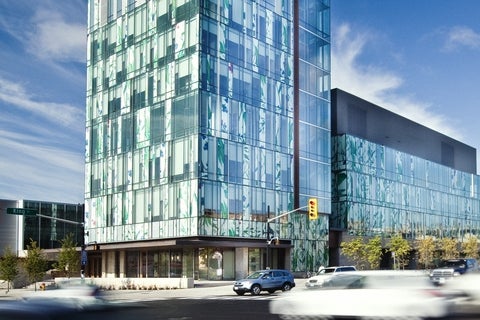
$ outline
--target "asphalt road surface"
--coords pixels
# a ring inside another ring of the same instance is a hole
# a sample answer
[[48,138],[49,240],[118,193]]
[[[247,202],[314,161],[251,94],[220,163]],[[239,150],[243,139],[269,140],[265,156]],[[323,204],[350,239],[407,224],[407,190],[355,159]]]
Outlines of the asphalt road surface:
[[[113,320],[139,320],[143,319],[156,320],[221,320],[230,319],[234,320],[247,319],[279,320],[280,316],[269,314],[269,303],[275,296],[267,296],[241,297],[234,297],[230,296],[220,297],[154,299],[147,301],[124,301],[114,302],[85,310],[63,310],[54,304],[50,304],[44,309],[36,307],[32,309],[32,313],[27,313],[25,306],[15,305],[9,312],[1,309],[4,304],[19,302],[14,301],[0,301],[0,320],[84,320],[88,319]],[[462,308],[464,312],[448,318],[448,320],[460,319],[465,320],[479,319],[479,313],[474,310],[469,310]]]

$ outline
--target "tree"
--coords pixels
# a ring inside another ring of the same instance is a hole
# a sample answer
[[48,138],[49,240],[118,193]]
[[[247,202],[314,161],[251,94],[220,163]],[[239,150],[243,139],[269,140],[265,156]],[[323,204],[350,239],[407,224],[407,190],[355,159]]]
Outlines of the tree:
[[37,243],[30,238],[30,245],[27,245],[27,255],[24,262],[26,272],[30,281],[35,283],[35,292],[37,289],[36,282],[42,280],[45,274],[47,267],[47,261],[43,254],[41,248],[37,247]]
[[397,265],[403,269],[408,262],[408,257],[410,253],[411,249],[410,245],[407,240],[400,235],[396,235],[391,238],[389,245],[390,249],[389,250],[394,258],[394,269],[397,269]]
[[7,294],[10,289],[10,283],[13,282],[16,277],[19,273],[18,264],[18,258],[13,252],[10,247],[6,247],[4,251],[4,255],[0,260],[0,278],[7,281]]
[[70,278],[71,274],[78,274],[80,271],[80,256],[76,249],[76,244],[73,239],[73,234],[69,233],[61,242],[62,246],[58,256],[58,262],[53,266],[57,269],[65,271],[68,278]]
[[458,258],[459,254],[458,246],[458,242],[456,239],[452,238],[443,238],[441,241],[442,257],[443,259],[447,259]]
[[424,265],[425,270],[426,269],[432,266],[433,261],[436,247],[436,244],[434,238],[430,236],[425,236],[424,238],[417,240],[416,244],[417,246],[418,254],[419,258],[419,262]]
[[475,235],[470,235],[466,240],[466,241],[462,243],[462,250],[464,253],[466,257],[471,258],[477,259],[479,255],[478,252],[478,239]]
[[380,261],[382,254],[382,242],[380,236],[375,236],[375,237],[369,240],[365,246],[365,252],[366,258],[369,264],[371,269],[379,269],[380,265]]
[[353,261],[358,269],[363,269],[365,263],[365,259],[366,255],[365,246],[361,237],[357,237],[347,242],[342,242],[340,245],[343,254]]

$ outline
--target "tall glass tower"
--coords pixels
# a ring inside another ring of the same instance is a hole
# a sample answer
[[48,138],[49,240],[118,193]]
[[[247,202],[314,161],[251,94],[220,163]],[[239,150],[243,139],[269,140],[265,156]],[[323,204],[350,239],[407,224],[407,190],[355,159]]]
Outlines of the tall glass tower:
[[[279,267],[299,271],[312,270],[327,262],[328,216],[330,212],[330,0],[305,1],[267,0],[258,1],[159,0],[89,0],[86,115],[86,243],[100,244],[99,262],[91,272],[102,276],[141,277],[183,276],[210,279],[229,279],[263,267]],[[304,208],[309,197],[318,198],[320,219],[309,221]]]

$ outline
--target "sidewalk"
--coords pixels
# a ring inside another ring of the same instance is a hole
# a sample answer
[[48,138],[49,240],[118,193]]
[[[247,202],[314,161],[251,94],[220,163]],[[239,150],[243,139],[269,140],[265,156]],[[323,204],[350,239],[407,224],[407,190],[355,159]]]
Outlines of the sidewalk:
[[[234,280],[224,281],[216,281],[196,280],[194,284],[194,288],[182,289],[147,290],[102,290],[103,297],[107,300],[115,301],[128,300],[150,300],[176,298],[195,298],[209,296],[226,296],[230,295],[237,296],[233,289]],[[34,288],[9,289],[11,290],[7,293],[5,289],[0,291],[0,300],[7,299],[21,299],[23,296],[34,293],[40,295],[44,292],[40,290],[38,284],[36,293]],[[300,290],[304,288],[305,279],[295,279],[296,287],[292,290]],[[46,289],[49,290],[56,290],[54,289]]]
[[[206,295],[222,295],[234,293],[232,288],[234,281],[230,280],[231,281],[195,281],[194,288],[182,289],[147,290],[102,290],[102,294],[105,299],[112,300],[120,299],[121,300],[135,297],[164,298],[191,297]],[[19,288],[11,289],[7,292],[6,288],[4,289],[0,289],[0,300],[5,299],[20,299],[25,296],[34,293],[40,296],[43,291],[41,290],[39,285],[37,285],[37,291],[33,286],[26,288]],[[56,290],[55,288],[47,287],[47,290]]]

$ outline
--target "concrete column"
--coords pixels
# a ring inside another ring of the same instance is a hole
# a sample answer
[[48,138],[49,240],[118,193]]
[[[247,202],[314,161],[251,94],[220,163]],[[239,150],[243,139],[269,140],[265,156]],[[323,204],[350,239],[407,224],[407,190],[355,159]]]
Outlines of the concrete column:
[[248,248],[236,248],[235,251],[235,278],[238,279],[244,278],[248,273]]
[[126,269],[125,271],[126,262],[125,264],[126,255],[124,250],[121,250],[119,256],[119,262],[118,260],[119,266],[119,274],[120,278],[125,278],[126,276]]

